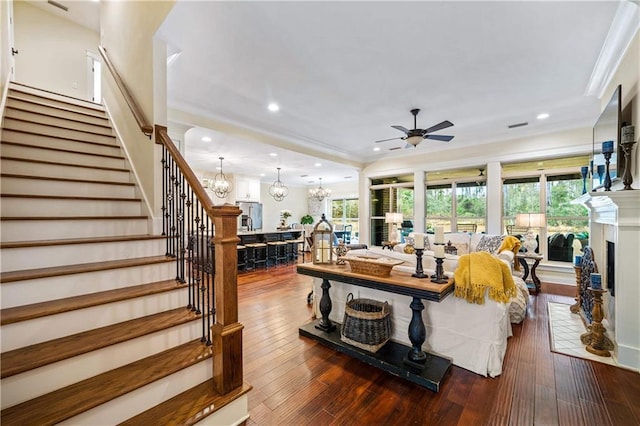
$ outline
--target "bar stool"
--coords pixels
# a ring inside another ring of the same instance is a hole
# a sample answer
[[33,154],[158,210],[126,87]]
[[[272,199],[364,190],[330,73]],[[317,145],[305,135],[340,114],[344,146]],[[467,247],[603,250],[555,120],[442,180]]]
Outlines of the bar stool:
[[247,249],[246,247],[242,245],[238,245],[237,248],[237,261],[238,271],[246,272],[247,270]]
[[297,242],[297,241],[293,239],[288,239],[290,240],[286,240],[287,246],[287,263],[291,262],[296,263],[298,255]]
[[279,264],[286,264],[288,261],[288,243],[285,241],[280,241],[276,242],[276,265]]
[[263,268],[267,266],[267,245],[264,243],[251,243],[245,245],[249,251],[251,251],[250,257],[252,258],[254,268]]

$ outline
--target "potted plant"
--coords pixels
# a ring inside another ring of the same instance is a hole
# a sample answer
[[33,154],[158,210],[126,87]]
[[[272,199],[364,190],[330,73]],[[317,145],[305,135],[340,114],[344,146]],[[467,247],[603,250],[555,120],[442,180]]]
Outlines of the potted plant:
[[313,218],[311,215],[307,214],[301,217],[300,222],[303,225],[309,224],[313,224]]

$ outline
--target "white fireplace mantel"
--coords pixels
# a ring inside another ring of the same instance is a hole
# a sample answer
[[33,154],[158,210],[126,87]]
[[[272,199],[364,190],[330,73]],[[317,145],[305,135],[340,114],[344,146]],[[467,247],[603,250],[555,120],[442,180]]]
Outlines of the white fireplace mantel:
[[603,286],[607,281],[607,242],[613,242],[615,246],[614,254],[615,264],[614,271],[615,297],[606,297],[605,302],[605,310],[609,321],[608,332],[613,336],[616,343],[615,353],[619,364],[640,372],[640,201],[640,190],[587,192],[573,202],[585,205],[590,213],[590,242],[599,271],[603,276]]

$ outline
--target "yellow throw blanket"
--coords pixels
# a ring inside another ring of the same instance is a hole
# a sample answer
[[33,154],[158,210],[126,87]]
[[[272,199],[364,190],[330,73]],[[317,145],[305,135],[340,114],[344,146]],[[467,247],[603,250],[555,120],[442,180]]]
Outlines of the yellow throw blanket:
[[458,265],[454,273],[455,285],[455,297],[464,298],[470,303],[484,304],[486,289],[488,288],[488,296],[494,301],[506,303],[516,295],[517,289],[509,268],[505,263],[498,259],[488,252],[474,252],[466,255],[463,255],[459,258]]
[[517,255],[521,247],[521,242],[517,237],[513,236],[508,236],[504,238],[504,239],[499,249],[498,250],[498,254],[504,250],[509,250],[514,253],[514,257],[513,261],[514,265],[514,270],[519,271],[520,269],[520,263]]

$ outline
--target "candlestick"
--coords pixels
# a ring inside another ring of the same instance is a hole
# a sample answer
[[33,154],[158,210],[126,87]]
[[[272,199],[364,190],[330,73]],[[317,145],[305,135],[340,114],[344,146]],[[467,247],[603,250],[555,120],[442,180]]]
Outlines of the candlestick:
[[611,180],[609,168],[610,166],[610,161],[612,154],[611,152],[605,152],[607,153],[603,153],[603,154],[605,158],[605,174],[604,185],[605,191],[611,191],[611,186],[612,182]]
[[444,227],[442,226],[436,226],[435,231],[435,243],[438,244],[443,244],[444,242]]
[[416,248],[416,251],[415,249],[417,259],[416,264],[416,271],[412,276],[412,277],[424,279],[422,278],[429,278],[429,276],[424,274],[423,267],[422,263],[423,249]]
[[[624,190],[629,190],[634,189],[630,186],[633,182],[633,177],[631,171],[632,153],[633,145],[637,142],[632,141],[630,142],[626,142],[621,145],[624,153],[625,163],[624,171],[623,176]],[[626,126],[629,127],[634,127],[632,126]]]
[[605,141],[603,142],[602,143],[602,153],[604,154],[609,153],[613,153],[614,148],[613,143],[613,141]]
[[587,192],[586,185],[586,180],[588,173],[588,168],[587,166],[583,166],[582,168],[581,166],[581,174],[583,181],[583,189],[582,194],[584,194]]
[[574,265],[576,266],[580,266],[582,261],[582,256],[578,255],[576,255],[574,259]]
[[602,163],[601,165],[597,165],[596,171],[598,176],[599,181],[599,185],[602,185],[603,181],[604,174],[605,170],[605,167]]
[[[435,275],[431,277],[431,282],[440,284],[447,283],[448,279],[444,276],[443,263],[444,259],[436,257],[435,262],[436,260],[436,266]],[[440,247],[444,247],[442,246],[437,246]]]

